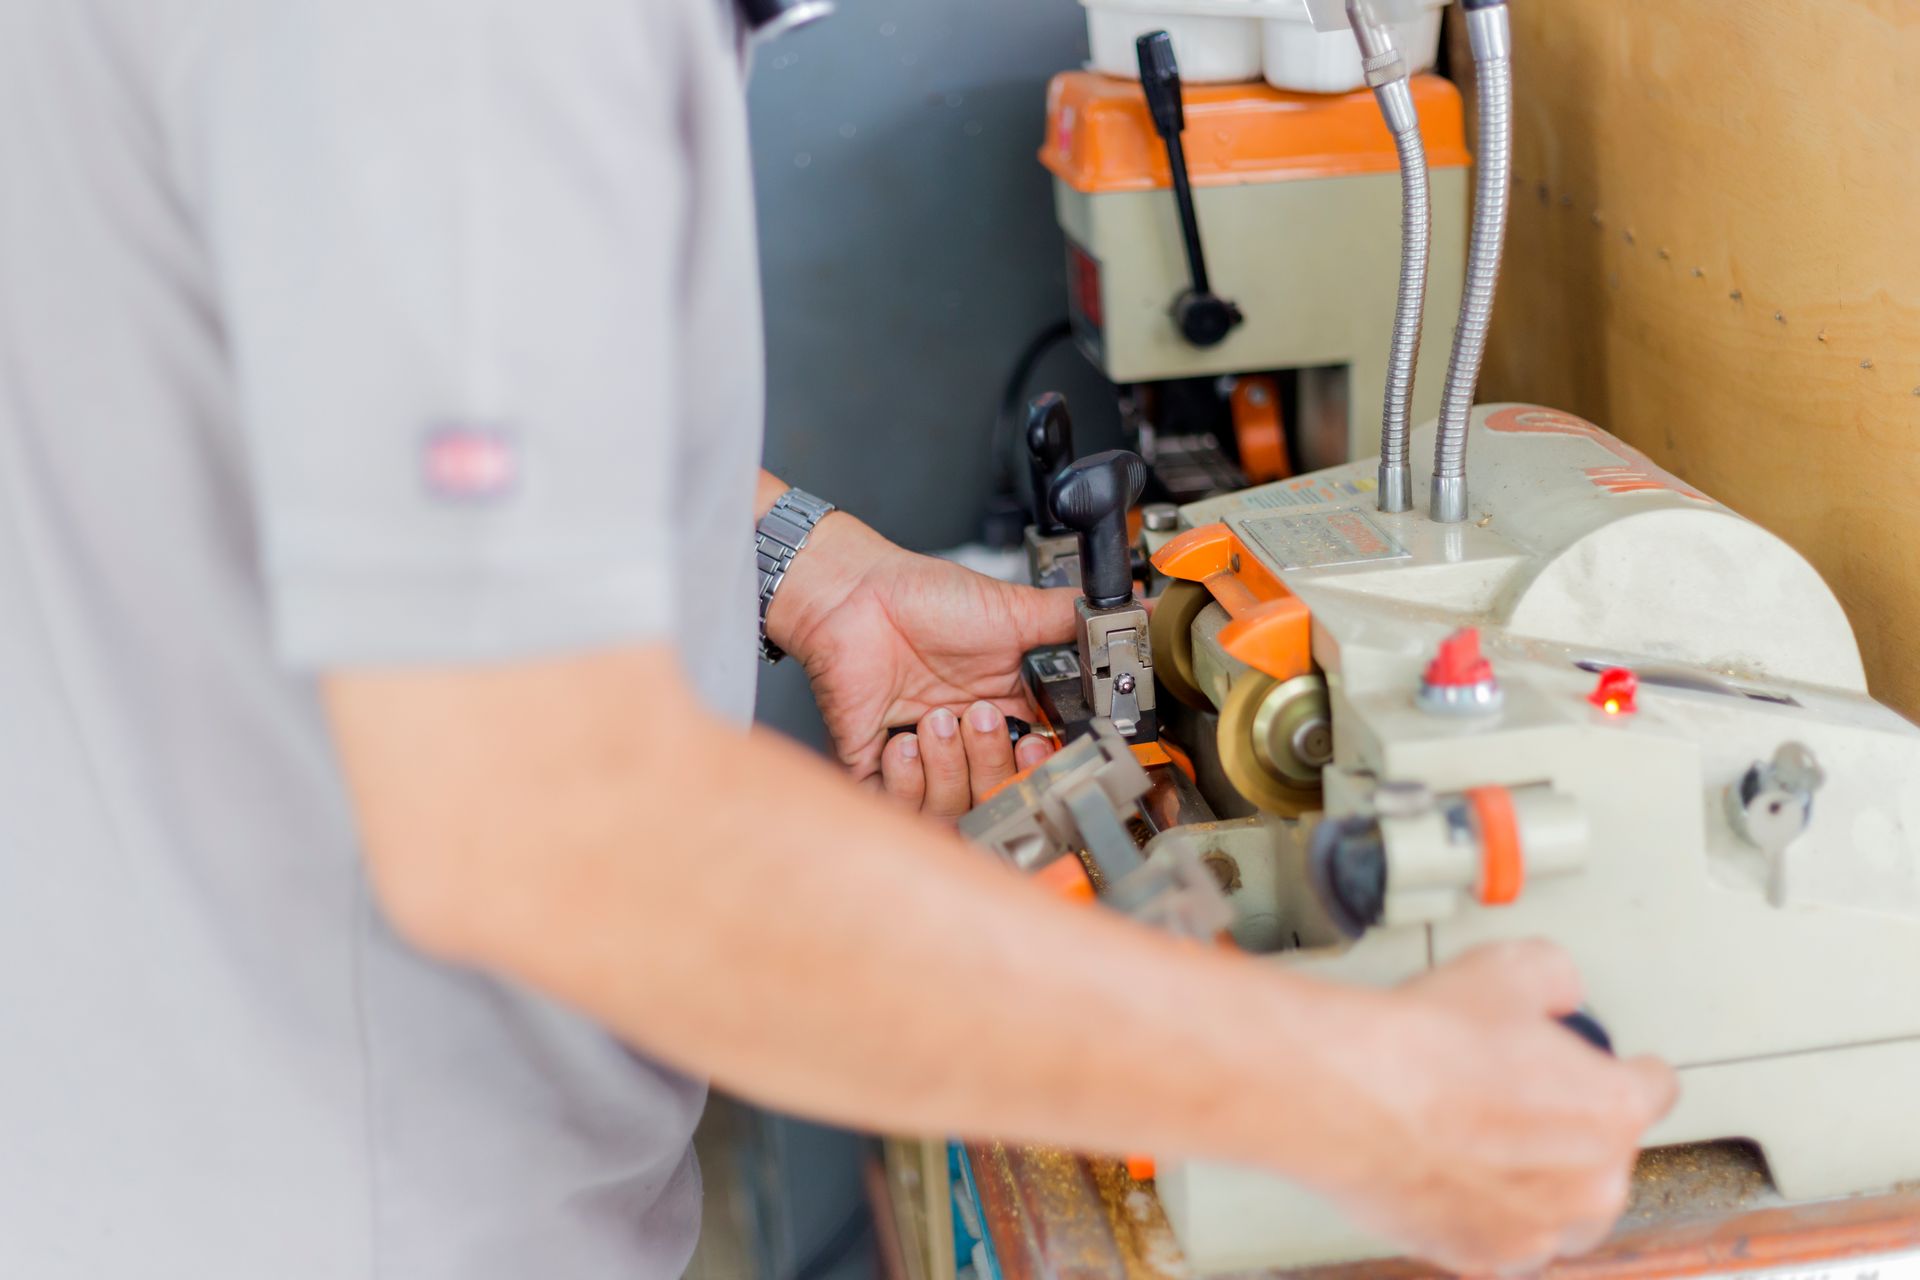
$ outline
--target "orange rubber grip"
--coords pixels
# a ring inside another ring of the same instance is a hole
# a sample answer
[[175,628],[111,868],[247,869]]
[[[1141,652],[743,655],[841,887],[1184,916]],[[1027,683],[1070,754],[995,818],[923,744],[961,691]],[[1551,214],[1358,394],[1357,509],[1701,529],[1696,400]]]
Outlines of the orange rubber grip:
[[1482,866],[1479,900],[1486,905],[1507,905],[1517,900],[1524,886],[1525,866],[1517,825],[1517,817],[1511,793],[1505,787],[1485,787],[1467,791],[1466,796],[1477,822],[1482,846]]

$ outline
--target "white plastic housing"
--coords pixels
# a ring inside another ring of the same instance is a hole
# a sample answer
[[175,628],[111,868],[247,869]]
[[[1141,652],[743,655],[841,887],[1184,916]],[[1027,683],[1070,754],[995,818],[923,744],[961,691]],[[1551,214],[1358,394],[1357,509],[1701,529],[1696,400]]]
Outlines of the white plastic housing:
[[[1358,46],[1351,30],[1320,31],[1303,12],[1297,17],[1276,17],[1263,22],[1262,65],[1265,79],[1275,87],[1296,92],[1341,93],[1360,89],[1365,83]],[[1445,0],[1425,0],[1422,11],[1410,20],[1392,24],[1395,47],[1405,60],[1410,74],[1431,69],[1437,58]]]
[[[1365,87],[1357,41],[1344,23],[1335,29],[1318,30],[1307,0],[1081,0],[1087,11],[1091,68],[1105,74],[1137,80],[1136,38],[1152,30],[1168,31],[1183,80],[1193,83],[1232,83],[1265,79],[1275,87],[1296,92],[1345,93]],[[1412,74],[1431,68],[1437,59],[1445,0],[1374,0],[1393,28],[1395,42]]]

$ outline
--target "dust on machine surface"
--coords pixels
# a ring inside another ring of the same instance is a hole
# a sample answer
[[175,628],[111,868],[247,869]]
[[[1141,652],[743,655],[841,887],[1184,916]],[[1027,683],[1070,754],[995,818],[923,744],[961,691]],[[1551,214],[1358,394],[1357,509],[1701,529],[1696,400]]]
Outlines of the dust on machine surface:
[[[1545,935],[1568,947],[1587,978],[1591,1006],[1568,1027],[1605,1051],[1658,1053],[1680,1069],[1683,1100],[1649,1138],[1655,1146],[1740,1139],[1758,1148],[1777,1200],[1800,1202],[1883,1192],[1920,1175],[1920,1004],[1891,998],[1877,975],[1920,973],[1920,730],[1870,698],[1850,625],[1832,591],[1794,549],[1593,424],[1548,407],[1472,403],[1502,255],[1513,105],[1506,9],[1498,0],[1465,0],[1479,104],[1474,211],[1451,347],[1431,426],[1414,390],[1434,226],[1445,225],[1422,151],[1431,110],[1458,111],[1408,67],[1389,0],[1313,5],[1318,21],[1350,25],[1401,165],[1398,278],[1368,281],[1394,302],[1374,361],[1344,357],[1380,428],[1377,457],[1172,504],[1137,505],[1169,491],[1152,448],[1073,459],[1064,403],[1042,396],[1028,425],[1038,518],[1028,538],[1035,578],[1081,586],[1076,642],[1028,655],[1033,702],[1063,749],[963,819],[962,831],[1022,869],[1159,926],[1204,939],[1227,933],[1244,950],[1337,980],[1392,984],[1487,939]],[[1072,252],[1098,262],[1073,278],[1080,340],[1125,382],[1323,361],[1272,336],[1325,297],[1288,301],[1294,244],[1257,181],[1224,192],[1197,223],[1178,142],[1181,88],[1162,34],[1137,42],[1144,89],[1057,82],[1050,150]],[[1386,1247],[1298,1188],[1254,1170],[1163,1160],[1152,1171],[1159,1199],[1190,1268],[1300,1267],[1380,1257]],[[1167,141],[1175,201],[1150,186],[1137,212],[1073,179],[1107,103],[1123,103]],[[1207,275],[1200,226],[1233,268]],[[1245,475],[1245,438],[1219,450]]]

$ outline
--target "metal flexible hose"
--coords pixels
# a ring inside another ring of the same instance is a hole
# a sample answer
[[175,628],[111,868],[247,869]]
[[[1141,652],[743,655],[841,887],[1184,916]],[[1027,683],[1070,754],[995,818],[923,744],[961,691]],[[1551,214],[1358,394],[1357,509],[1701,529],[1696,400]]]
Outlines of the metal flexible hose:
[[1403,207],[1401,265],[1398,297],[1383,404],[1379,473],[1379,506],[1382,511],[1401,512],[1411,508],[1411,474],[1409,458],[1410,413],[1422,332],[1431,228],[1429,180],[1422,135],[1417,120],[1412,127],[1394,133],[1401,166]]
[[1443,396],[1432,483],[1431,517],[1438,522],[1459,522],[1467,516],[1465,461],[1468,425],[1486,346],[1503,251],[1511,184],[1512,96],[1509,31],[1506,8],[1504,4],[1470,10],[1467,15],[1476,68],[1478,127],[1474,210],[1464,293]]

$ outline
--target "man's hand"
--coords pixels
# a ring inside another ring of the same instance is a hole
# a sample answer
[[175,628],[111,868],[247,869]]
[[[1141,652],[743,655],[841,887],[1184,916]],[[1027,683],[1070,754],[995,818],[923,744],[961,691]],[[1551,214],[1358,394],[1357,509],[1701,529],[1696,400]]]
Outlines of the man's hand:
[[[823,519],[776,596],[768,632],[804,665],[839,758],[857,777],[933,815],[956,818],[1012,773],[1045,759],[1050,747],[1036,736],[1011,745],[1004,717],[1031,715],[1020,679],[1020,659],[1030,647],[1071,639],[1076,593],[1009,585],[941,560],[905,552],[844,512]],[[888,728],[915,724],[916,732],[888,739]]]
[[1520,942],[1484,946],[1406,984],[1385,998],[1397,1009],[1376,1022],[1386,1039],[1362,1033],[1369,1060],[1354,1067],[1362,1111],[1351,1118],[1369,1137],[1354,1148],[1361,1157],[1335,1176],[1334,1195],[1357,1219],[1432,1261],[1466,1273],[1529,1271],[1559,1257],[1585,1252],[1603,1239],[1626,1205],[1632,1168],[1644,1132],[1670,1109],[1678,1093],[1673,1071],[1653,1058],[1617,1061],[1599,1052],[1555,1020],[1581,1006],[1581,982],[1567,954],[1546,942]]

